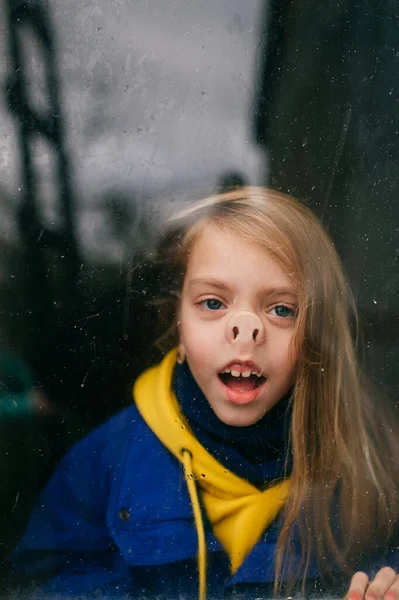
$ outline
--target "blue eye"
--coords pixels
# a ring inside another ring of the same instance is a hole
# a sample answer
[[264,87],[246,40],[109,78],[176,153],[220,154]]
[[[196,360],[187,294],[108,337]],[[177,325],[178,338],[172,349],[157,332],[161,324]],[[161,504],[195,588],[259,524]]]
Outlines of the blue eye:
[[291,317],[295,316],[295,310],[289,307],[283,305],[279,305],[275,307],[271,310],[275,311],[276,316],[285,318],[287,317]]
[[214,311],[216,311],[223,307],[223,306],[222,302],[216,299],[212,298],[205,300],[202,303],[200,303],[208,309]]

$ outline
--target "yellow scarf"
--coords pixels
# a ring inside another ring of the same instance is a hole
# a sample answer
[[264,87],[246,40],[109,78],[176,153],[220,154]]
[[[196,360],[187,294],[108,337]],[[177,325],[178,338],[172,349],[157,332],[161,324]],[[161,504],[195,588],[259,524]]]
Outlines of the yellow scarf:
[[282,481],[263,491],[259,490],[253,485],[229,471],[207,452],[194,436],[181,413],[175,396],[172,390],[172,376],[177,354],[175,350],[167,354],[160,364],[144,372],[137,380],[133,390],[135,402],[140,413],[146,423],[168,450],[174,454],[179,461],[183,463],[183,449],[188,450],[191,455],[191,463],[194,476],[200,488],[202,501],[214,532],[229,556],[232,575],[236,572],[269,525],[276,518],[286,501],[289,489],[289,479]]

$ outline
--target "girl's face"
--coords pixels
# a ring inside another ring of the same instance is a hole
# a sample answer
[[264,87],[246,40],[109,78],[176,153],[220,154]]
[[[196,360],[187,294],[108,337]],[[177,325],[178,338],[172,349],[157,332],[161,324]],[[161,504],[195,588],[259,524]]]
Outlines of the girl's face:
[[290,344],[293,333],[298,302],[293,282],[278,263],[274,260],[259,246],[251,244],[211,224],[205,227],[195,243],[189,259],[180,302],[179,319],[180,346],[186,357],[190,368],[198,384],[216,415],[224,423],[234,426],[249,426],[260,420],[288,391],[293,383],[294,357],[290,356]]

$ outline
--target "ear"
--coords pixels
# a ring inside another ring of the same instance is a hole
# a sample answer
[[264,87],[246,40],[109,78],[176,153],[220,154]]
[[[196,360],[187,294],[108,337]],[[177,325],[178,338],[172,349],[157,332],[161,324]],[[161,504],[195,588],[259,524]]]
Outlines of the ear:
[[180,343],[178,349],[178,353],[177,360],[178,364],[183,364],[185,360],[186,357],[184,344],[182,343]]

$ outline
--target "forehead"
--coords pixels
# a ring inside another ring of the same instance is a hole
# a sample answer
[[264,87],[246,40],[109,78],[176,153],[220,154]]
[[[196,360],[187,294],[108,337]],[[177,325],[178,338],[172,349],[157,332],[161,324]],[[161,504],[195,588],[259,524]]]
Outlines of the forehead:
[[186,282],[203,279],[212,278],[224,281],[228,284],[237,282],[241,285],[262,285],[266,283],[278,288],[292,288],[294,284],[292,276],[267,250],[260,245],[240,237],[237,233],[222,229],[213,224],[207,224],[199,234],[192,248],[188,259],[186,275]]

